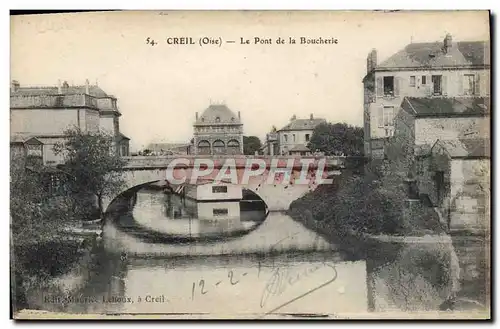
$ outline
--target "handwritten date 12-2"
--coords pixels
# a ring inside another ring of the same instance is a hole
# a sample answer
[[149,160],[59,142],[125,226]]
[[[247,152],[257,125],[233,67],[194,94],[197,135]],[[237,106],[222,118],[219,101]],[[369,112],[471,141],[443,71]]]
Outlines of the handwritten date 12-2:
[[196,296],[208,294],[211,291],[216,290],[217,287],[222,284],[229,284],[233,286],[237,285],[242,279],[244,277],[249,273],[245,273],[240,274],[237,278],[232,270],[229,270],[227,274],[227,278],[224,278],[224,280],[220,280],[214,283],[212,282],[207,284],[207,282],[203,279],[201,279],[197,282],[192,283],[192,293],[191,295],[193,301]]

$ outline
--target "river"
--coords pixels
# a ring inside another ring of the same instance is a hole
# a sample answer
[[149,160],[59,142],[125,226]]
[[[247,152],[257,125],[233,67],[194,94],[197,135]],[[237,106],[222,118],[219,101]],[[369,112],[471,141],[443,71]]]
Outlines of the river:
[[[257,199],[214,203],[199,203],[187,201],[181,197],[146,188],[126,198],[127,206],[109,214],[103,230],[103,241],[91,262],[90,271],[70,298],[54,291],[46,291],[40,294],[43,309],[79,313],[120,314],[215,314],[221,316],[260,316],[264,314],[334,314],[354,316],[374,311],[409,310],[438,310],[444,301],[458,289],[449,269],[455,251],[444,240],[432,243],[403,245],[391,243],[381,243],[371,248],[363,257],[355,258],[346,255],[338,245],[326,240],[282,212],[268,212],[264,204]],[[472,305],[483,305],[479,302]]]

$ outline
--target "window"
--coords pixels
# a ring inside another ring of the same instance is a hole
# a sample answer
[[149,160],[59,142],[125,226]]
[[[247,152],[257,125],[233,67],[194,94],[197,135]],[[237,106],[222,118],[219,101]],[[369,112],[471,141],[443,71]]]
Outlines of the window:
[[286,134],[282,137],[284,137],[284,142],[288,142],[288,136]]
[[476,86],[475,76],[471,74],[466,74],[468,75],[464,75],[463,87],[464,95],[471,95],[475,94]]
[[293,142],[296,142],[296,136],[297,135],[293,134]]
[[442,76],[440,75],[434,75],[432,76],[433,90],[433,94],[436,95],[441,95],[442,93]]
[[394,94],[394,77],[392,76],[386,76],[383,78],[384,90],[384,95],[387,96],[393,96]]
[[34,157],[42,157],[43,150],[43,146],[41,145],[26,144],[27,154],[27,156]]
[[310,134],[305,134],[305,138],[306,142],[309,142],[310,138]]
[[424,85],[426,85],[426,80],[427,76],[422,76],[421,84]]
[[390,106],[384,106],[381,110],[380,114],[378,118],[378,123],[379,127],[392,127],[394,124],[394,107]]
[[414,76],[410,76],[410,87],[415,87],[416,85],[416,77]]
[[227,215],[228,213],[228,209],[226,208],[214,208],[213,211],[213,215],[216,216]]
[[215,140],[212,145],[214,155],[215,154],[224,154],[225,152],[225,144],[224,142],[220,140]]
[[212,193],[227,193],[227,186],[212,186]]

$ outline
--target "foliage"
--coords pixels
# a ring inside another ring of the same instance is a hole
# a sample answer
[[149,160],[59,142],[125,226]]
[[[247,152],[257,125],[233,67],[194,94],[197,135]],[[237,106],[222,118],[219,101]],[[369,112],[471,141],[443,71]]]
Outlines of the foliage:
[[368,168],[363,176],[346,173],[336,179],[333,185],[320,186],[317,190],[293,202],[291,206],[294,212],[310,211],[312,219],[316,222],[320,222],[328,227],[330,232],[338,236],[366,233],[373,234],[419,234],[424,231],[441,232],[442,230],[437,216],[432,209],[426,207],[419,203],[412,204],[412,208],[408,210],[406,186],[402,182],[392,178],[391,175],[383,176],[383,169],[378,167]]
[[[20,157],[11,159],[10,176],[10,206],[11,228],[11,269],[13,276],[12,286],[15,300],[13,306],[17,308],[25,306],[25,284],[35,277],[39,280],[45,280],[57,271],[61,262],[71,262],[64,249],[60,252],[59,246],[64,242],[54,238],[65,224],[80,217],[72,208],[70,199],[64,196],[53,196],[48,190],[42,175],[44,167],[38,166],[27,168],[24,160]],[[46,248],[47,254],[57,257],[53,261],[50,270],[47,266],[43,267],[36,265],[36,261],[41,262],[47,265],[51,262],[40,252],[46,244],[50,244],[50,248]]]
[[62,222],[75,217],[71,210],[70,203],[68,199],[64,197],[52,197],[47,190],[41,175],[37,171],[43,168],[33,168],[29,170],[25,168],[23,159],[12,159],[11,164],[10,203],[12,236],[13,240],[16,244],[26,241],[38,241],[51,236],[60,228]]
[[144,156],[147,156],[152,154],[152,150],[145,148],[147,149],[145,149],[140,153]]
[[314,151],[319,150],[327,155],[337,155],[341,154],[348,155],[363,155],[364,144],[363,137],[363,128],[352,126],[345,123],[322,123],[316,127],[311,137],[308,148]]
[[244,136],[243,139],[243,144],[244,154],[247,155],[253,155],[261,149],[262,145],[260,139],[256,136]]
[[119,191],[124,184],[121,170],[126,163],[115,150],[114,141],[113,137],[105,133],[101,132],[94,133],[90,132],[83,132],[77,128],[65,131],[64,135],[68,136],[64,142],[56,144],[54,148],[56,154],[63,154],[65,159],[64,170],[69,176],[73,178],[69,182],[68,187],[70,192],[77,197],[93,195],[97,198],[100,215],[104,212],[102,202],[104,197],[114,194]]

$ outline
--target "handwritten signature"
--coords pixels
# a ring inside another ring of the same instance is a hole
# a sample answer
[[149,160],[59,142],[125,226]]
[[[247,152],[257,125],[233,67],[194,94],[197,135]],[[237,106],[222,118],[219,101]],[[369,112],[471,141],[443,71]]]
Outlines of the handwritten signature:
[[[295,297],[265,313],[266,315],[274,312],[326,286],[336,280],[338,275],[335,265],[322,262],[300,270],[295,270],[288,267],[275,267],[270,278],[266,284],[261,297],[260,306],[262,309],[266,306],[269,300],[285,293],[287,289],[293,286],[307,278],[317,271],[324,268],[329,268],[333,271],[330,279],[326,281],[314,286],[300,295]],[[299,233],[295,233],[280,240],[272,246],[272,249],[285,241],[297,235]]]
[[317,271],[324,268],[328,268],[332,269],[332,274],[328,280],[319,284],[314,286],[302,294],[282,304],[267,312],[267,314],[274,312],[283,307],[299,299],[304,297],[336,280],[338,274],[334,264],[320,263],[304,269],[298,270],[287,268],[278,267],[274,269],[270,278],[266,284],[261,297],[260,307],[264,308],[272,298],[284,294],[287,290],[289,288],[296,285]]

